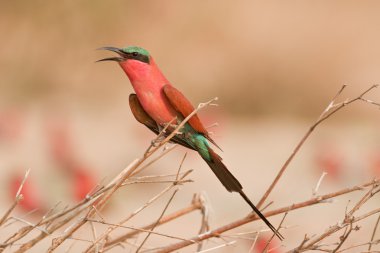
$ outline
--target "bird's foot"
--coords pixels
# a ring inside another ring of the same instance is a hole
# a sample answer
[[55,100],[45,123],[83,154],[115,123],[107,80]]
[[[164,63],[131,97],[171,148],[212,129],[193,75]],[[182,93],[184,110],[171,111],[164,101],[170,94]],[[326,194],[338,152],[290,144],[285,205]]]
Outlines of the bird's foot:
[[151,141],[151,146],[155,147],[159,146],[161,142],[165,140],[166,136],[162,135],[159,135],[158,137]]

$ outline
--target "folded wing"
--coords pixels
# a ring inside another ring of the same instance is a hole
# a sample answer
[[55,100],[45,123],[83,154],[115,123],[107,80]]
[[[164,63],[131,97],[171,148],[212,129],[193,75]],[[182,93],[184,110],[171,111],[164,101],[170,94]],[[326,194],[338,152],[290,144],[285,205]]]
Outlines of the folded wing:
[[[146,112],[141,105],[141,104],[138,99],[136,94],[130,94],[129,99],[129,103],[132,113],[137,121],[144,125],[157,135],[160,133],[160,129],[157,124]],[[173,142],[194,150],[194,148],[192,147],[185,141],[178,136],[174,136],[171,140]],[[166,137],[169,134],[165,134]]]
[[[188,99],[184,96],[181,92],[171,85],[165,85],[163,88],[164,93],[172,106],[179,113],[185,118],[191,114],[195,109]],[[215,142],[209,135],[208,132],[205,127],[204,127],[197,114],[195,114],[190,118],[188,122],[191,127],[196,131],[199,133],[203,134],[207,139],[217,147],[220,149],[218,145]]]

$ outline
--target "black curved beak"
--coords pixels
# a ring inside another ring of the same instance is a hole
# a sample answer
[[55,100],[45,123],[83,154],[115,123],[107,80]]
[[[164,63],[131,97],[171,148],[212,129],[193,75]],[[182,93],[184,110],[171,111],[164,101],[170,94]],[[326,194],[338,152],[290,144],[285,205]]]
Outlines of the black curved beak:
[[127,59],[127,54],[120,49],[115,47],[102,47],[97,49],[98,50],[106,50],[111,51],[116,53],[121,57],[110,57],[102,59],[101,59],[95,62],[108,61],[114,61],[119,62],[123,61]]

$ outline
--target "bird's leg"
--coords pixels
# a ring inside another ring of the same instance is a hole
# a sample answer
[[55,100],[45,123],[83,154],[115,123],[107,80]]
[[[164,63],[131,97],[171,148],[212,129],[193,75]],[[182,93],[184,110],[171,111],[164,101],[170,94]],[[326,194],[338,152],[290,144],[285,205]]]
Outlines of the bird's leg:
[[161,142],[165,140],[166,136],[164,133],[165,133],[165,129],[158,125],[159,133],[156,138],[155,137],[152,141],[151,139],[151,143],[145,152],[144,155],[145,156],[150,152],[151,148],[159,146]]
[[166,132],[168,125],[176,119],[176,117],[172,119],[167,126],[163,126],[159,124],[157,124],[158,134],[156,138],[152,140],[150,145],[146,151],[145,150],[144,156],[146,156],[150,151],[152,147],[156,147],[160,145],[161,142],[165,140],[165,138],[169,135]]
[[174,124],[171,124],[177,120],[177,117],[175,117],[168,123],[162,125],[158,124],[159,133],[155,139],[151,141],[151,146],[158,146],[161,142],[165,140],[166,137],[170,134],[172,130],[170,129],[174,129],[178,126]]
[[159,145],[166,137],[166,128],[161,126],[162,125],[158,125],[159,133],[156,138],[151,141],[151,146],[155,147]]

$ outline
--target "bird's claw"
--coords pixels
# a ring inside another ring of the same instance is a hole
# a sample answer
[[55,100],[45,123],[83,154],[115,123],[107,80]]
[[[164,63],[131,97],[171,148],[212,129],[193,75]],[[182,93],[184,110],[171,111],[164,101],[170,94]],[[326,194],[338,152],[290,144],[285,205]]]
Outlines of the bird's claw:
[[161,142],[165,140],[165,136],[161,136],[163,135],[159,136],[153,140],[151,142],[151,146],[155,147],[159,146]]

